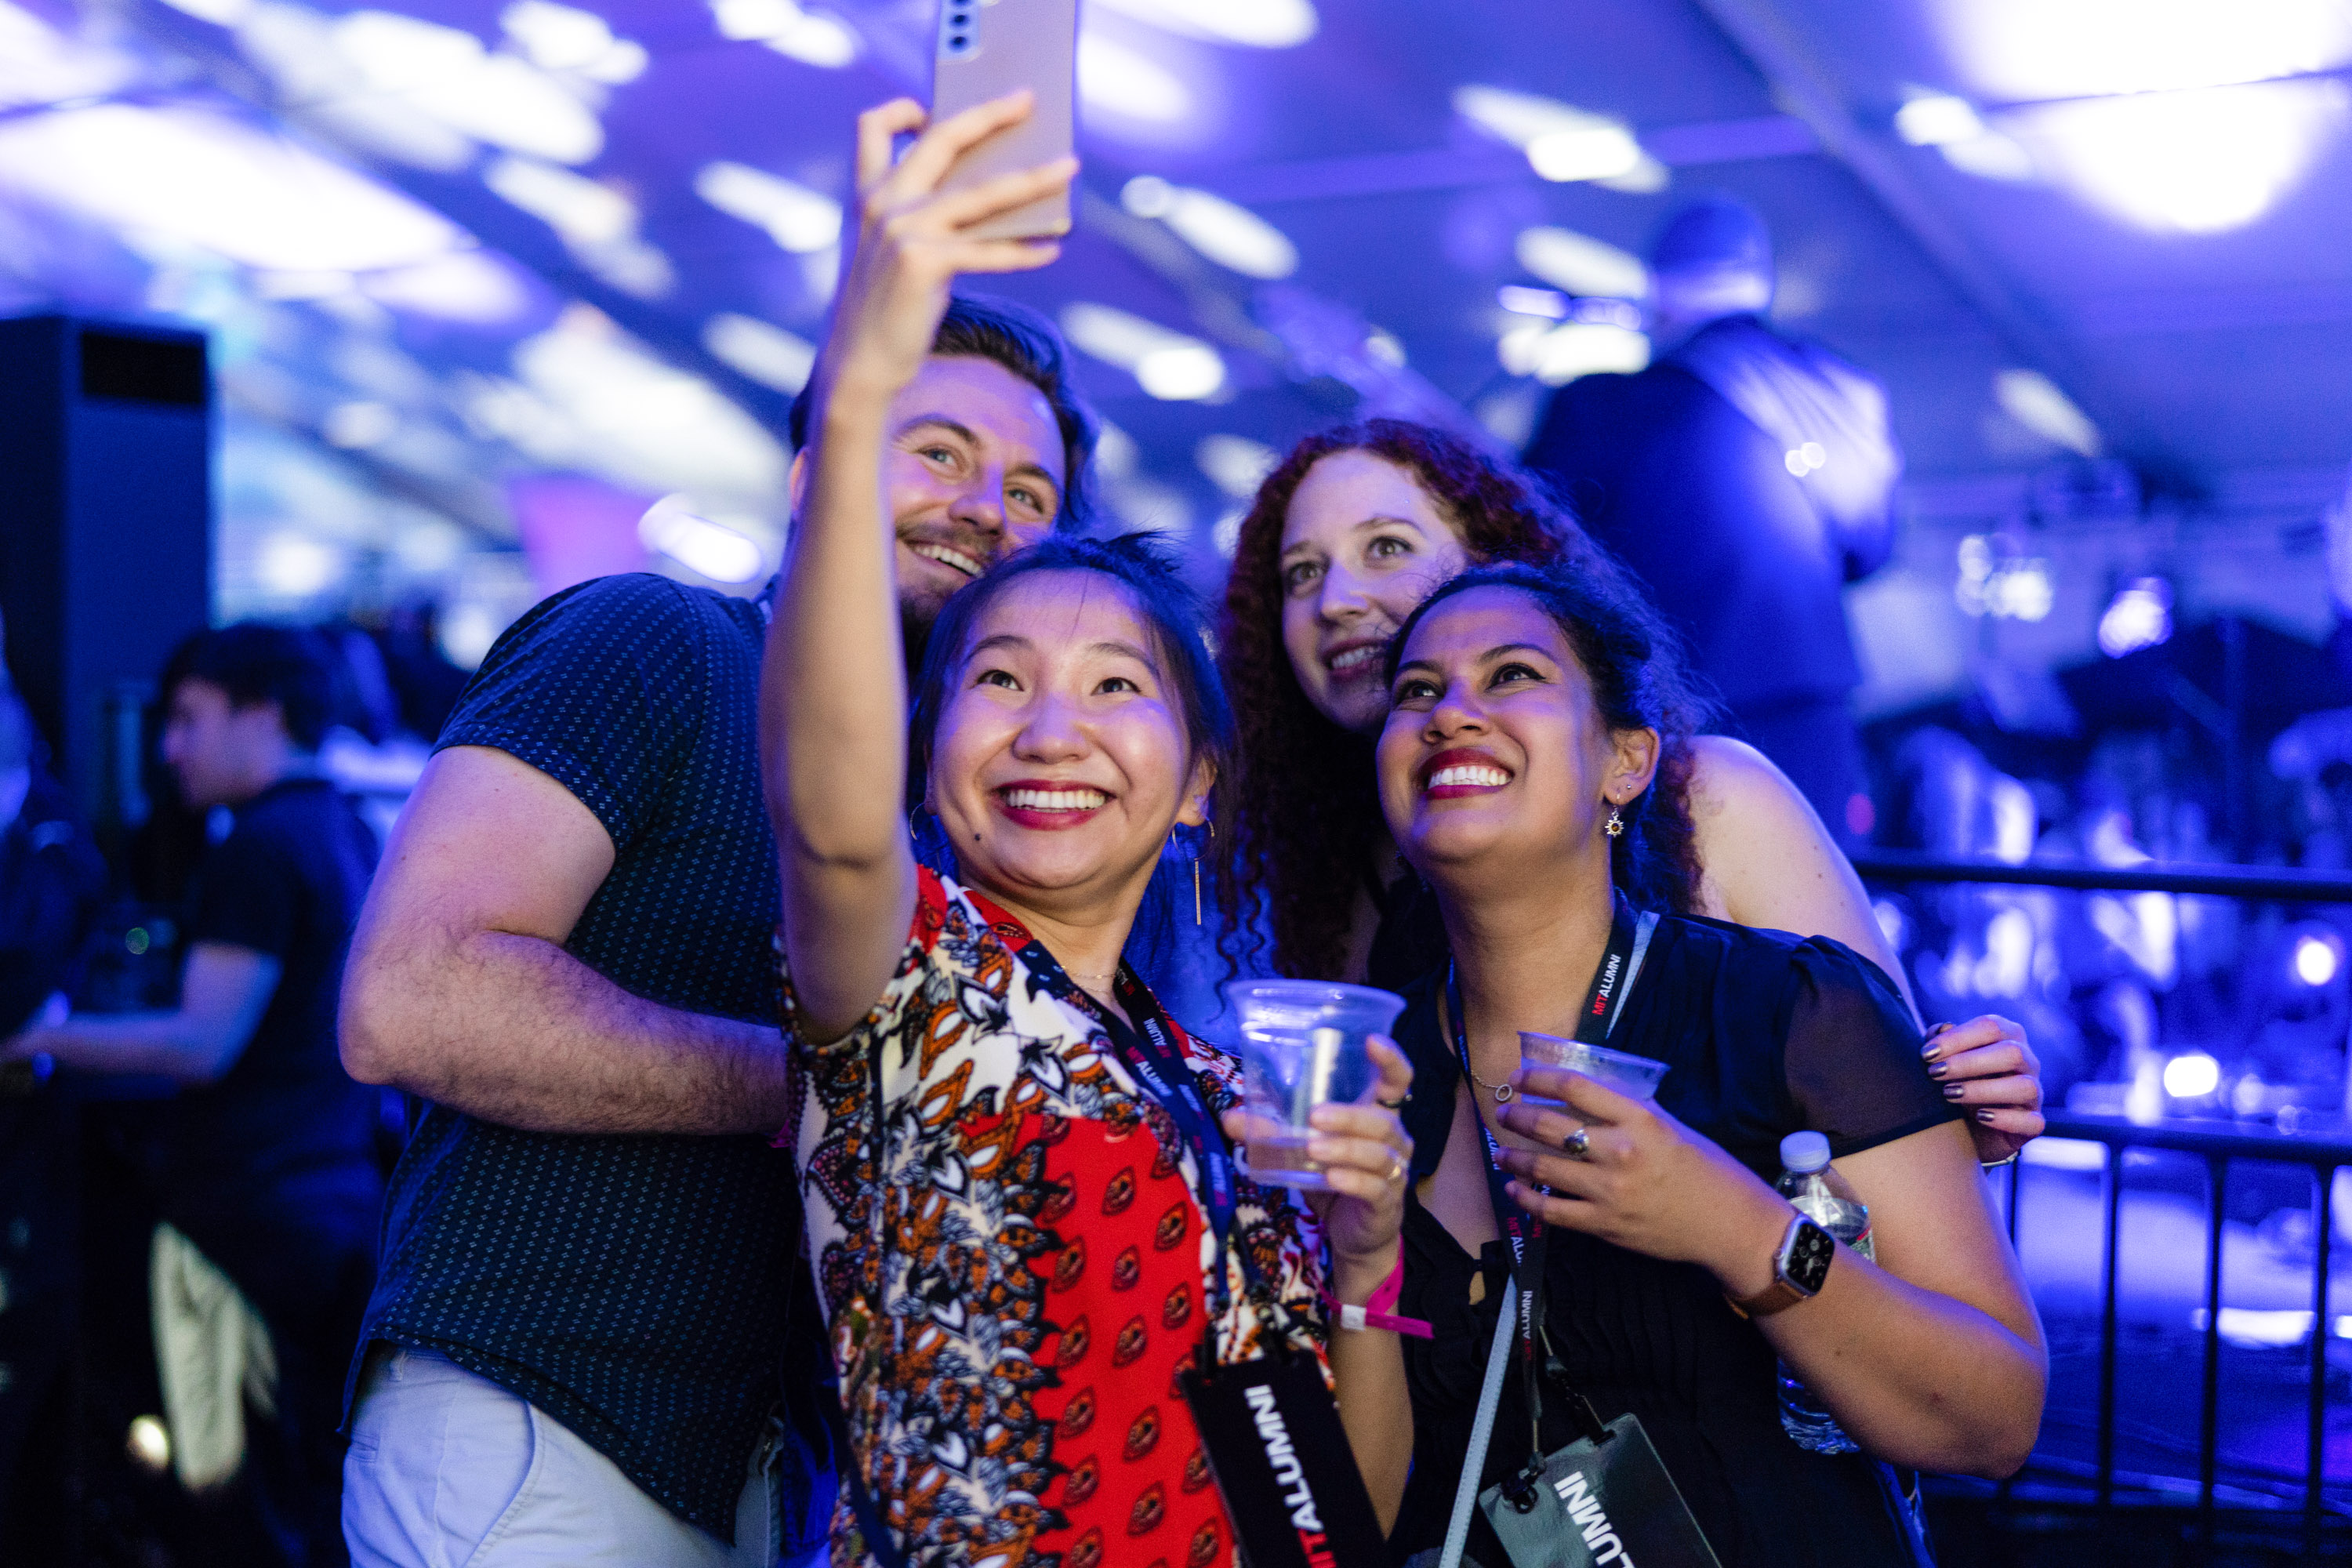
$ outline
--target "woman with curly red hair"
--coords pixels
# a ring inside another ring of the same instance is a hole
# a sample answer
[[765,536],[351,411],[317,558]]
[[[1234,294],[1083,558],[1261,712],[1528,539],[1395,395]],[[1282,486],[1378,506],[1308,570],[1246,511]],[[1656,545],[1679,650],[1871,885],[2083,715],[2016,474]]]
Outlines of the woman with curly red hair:
[[[1403,984],[1444,957],[1433,910],[1398,858],[1377,800],[1371,751],[1388,709],[1381,655],[1395,629],[1437,585],[1469,566],[1507,560],[1627,580],[1623,569],[1519,472],[1433,426],[1379,418],[1308,437],[1269,475],[1241,526],[1226,595],[1220,658],[1236,719],[1242,763],[1234,786],[1243,909],[1262,905],[1271,931],[1272,966],[1282,973]],[[1850,864],[1793,784],[1756,750],[1728,737],[1695,733],[1703,713],[1676,714],[1683,738],[1672,742],[1615,858],[1617,878],[1639,903],[1750,926],[1832,937],[1873,961],[1909,994],[1901,970]],[[2036,1064],[2020,1029],[1987,1016],[1939,1033],[1930,1041],[1931,1072],[1967,1111],[1981,1156],[2004,1159],[2042,1130]]]

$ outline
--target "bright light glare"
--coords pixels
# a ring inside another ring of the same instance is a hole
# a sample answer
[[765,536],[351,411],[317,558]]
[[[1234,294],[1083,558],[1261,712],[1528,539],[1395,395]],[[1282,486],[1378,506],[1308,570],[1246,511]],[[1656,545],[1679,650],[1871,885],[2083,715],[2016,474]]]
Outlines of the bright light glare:
[[365,275],[359,281],[365,295],[393,309],[443,320],[488,324],[509,321],[521,314],[530,302],[524,286],[511,268],[479,250],[459,250],[411,267]]
[[392,12],[365,10],[347,14],[331,26],[334,45],[377,91],[400,97],[434,120],[478,141],[562,163],[584,163],[604,150],[604,132],[594,114],[567,88],[528,61],[510,55],[489,53],[471,33]]
[[340,552],[322,542],[295,532],[278,532],[268,537],[262,544],[256,561],[256,574],[261,584],[275,595],[296,598],[308,597],[321,591],[341,575],[344,563]]
[[0,179],[14,191],[126,229],[165,235],[249,266],[285,271],[352,272],[413,264],[449,250],[465,237],[442,216],[391,190],[289,142],[197,110],[105,105],[19,119],[0,126]]
[[1247,437],[1220,432],[1202,438],[1195,449],[1195,460],[1200,469],[1229,497],[1244,501],[1254,499],[1265,478],[1279,463],[1281,455],[1272,447]]
[[2296,976],[2305,984],[2315,988],[2326,986],[2334,979],[2341,966],[2342,955],[2336,943],[2322,936],[2308,933],[2298,940],[2294,952],[2294,966]]
[[793,181],[742,163],[722,161],[704,165],[695,175],[694,188],[704,200],[722,211],[766,230],[781,247],[796,255],[824,251],[838,242],[844,219],[840,203]]
[[2094,423],[2047,377],[2032,370],[2011,369],[1997,374],[1994,383],[1994,396],[2000,408],[2021,425],[2053,443],[2086,457],[2097,457],[2103,448],[2100,434]]
[[1316,34],[1319,21],[1310,0],[1094,0],[1103,7],[1181,36],[1262,48],[1290,47],[1305,42]]
[[320,431],[330,444],[342,448],[359,450],[380,445],[398,428],[399,419],[396,411],[381,403],[364,400],[340,404],[329,411],[322,423]]
[[500,13],[500,26],[536,66],[547,70],[576,72],[593,80],[617,85],[635,79],[649,63],[646,49],[633,41],[616,38],[604,19],[594,13],[547,0],[515,0]]
[[1295,245],[1281,230],[1249,210],[1207,192],[1177,185],[1157,176],[1144,175],[1129,180],[1122,191],[1122,205],[1136,216],[1160,220],[1206,258],[1246,276],[1270,280],[1287,277],[1297,270],[1299,258]]
[[[1475,84],[1457,89],[1451,100],[1456,111],[1491,134],[1524,151],[1538,175],[1557,182],[1622,180],[1645,169],[1645,155],[1631,132],[1616,121],[1544,97]],[[1639,188],[1653,189],[1664,185],[1662,165],[1652,178],[1635,180]]]
[[1173,123],[1184,121],[1192,113],[1193,96],[1183,81],[1160,63],[1095,31],[1081,32],[1076,51],[1077,87],[1089,108],[1107,115],[1157,123]]
[[1972,617],[2011,618],[2032,623],[2045,619],[2054,604],[2054,588],[2046,559],[2024,556],[2013,540],[2002,535],[1971,534],[1961,539],[1957,551],[1958,573],[1954,590],[1957,606]]
[[1986,129],[1972,105],[1963,99],[1950,95],[1930,95],[1912,98],[1895,114],[1895,128],[1900,139],[1914,146],[1937,146],[1966,141],[1982,134]]
[[1979,177],[2017,184],[2038,178],[2040,169],[2032,153],[2015,139],[2000,132],[1989,130],[1970,138],[1948,142],[1936,149],[1950,166]]
[[817,351],[814,345],[795,334],[757,319],[733,313],[721,313],[711,318],[702,329],[701,342],[712,355],[747,377],[784,394],[796,395],[802,390],[813,370]]
[[1213,397],[1224,388],[1226,376],[1223,360],[1210,345],[1115,308],[1082,301],[1064,306],[1059,318],[1066,336],[1080,351],[1130,372],[1149,395],[1167,401],[1198,401]]
[[1513,375],[1532,375],[1547,385],[1560,385],[1590,373],[1634,373],[1648,366],[1651,342],[1643,333],[1620,325],[1570,321],[1556,327],[1535,321],[1511,328],[1497,342],[1497,357],[1504,369]]
[[1648,269],[1637,257],[1607,243],[1562,227],[1539,226],[1521,231],[1515,243],[1515,257],[1528,271],[1570,295],[1641,300],[1649,291]]
[[688,497],[673,493],[654,503],[637,525],[640,539],[647,547],[664,553],[702,576],[716,582],[738,584],[751,581],[760,574],[765,563],[758,544],[744,534],[696,514]]
[[485,185],[509,203],[542,219],[562,237],[575,244],[594,245],[625,238],[635,231],[637,210],[625,195],[596,181],[552,165],[518,157],[503,157],[493,162],[483,173]]
[[1622,126],[1602,125],[1549,132],[1528,144],[1526,151],[1531,167],[1544,179],[1562,183],[1613,179],[1629,174],[1643,164],[1642,150],[1632,133]]
[[1932,8],[1968,79],[1992,97],[2015,101],[2224,85],[2326,70],[2352,62],[2352,10],[2338,0],[2266,0],[2236,5],[2210,0],[1948,0]]
[[2110,658],[2121,658],[2132,652],[2164,643],[2171,634],[2171,593],[2160,579],[2137,580],[2119,591],[2101,616],[2096,633],[2099,647]]
[[245,19],[255,8],[257,0],[165,0],[174,8],[199,19],[225,26],[234,26]]
[[2220,1065],[2214,1058],[2204,1052],[2191,1051],[2174,1058],[2165,1065],[2162,1077],[2165,1091],[2176,1100],[2194,1100],[2211,1094],[2219,1086],[2221,1075]]
[[131,1420],[126,1437],[126,1451],[134,1461],[148,1470],[160,1473],[172,1464],[172,1447],[168,1429],[162,1418],[152,1415],[141,1415]]
[[2256,220],[2303,178],[2318,150],[2339,140],[2347,121],[2347,95],[2341,80],[2239,86],[2063,104],[2020,112],[2015,122],[2058,174],[2093,200],[2141,226],[2204,235],[2239,227]]
[[730,38],[759,42],[790,58],[823,68],[838,68],[853,63],[860,51],[861,39],[845,22],[827,13],[805,10],[793,0],[712,0],[711,8],[720,34]]

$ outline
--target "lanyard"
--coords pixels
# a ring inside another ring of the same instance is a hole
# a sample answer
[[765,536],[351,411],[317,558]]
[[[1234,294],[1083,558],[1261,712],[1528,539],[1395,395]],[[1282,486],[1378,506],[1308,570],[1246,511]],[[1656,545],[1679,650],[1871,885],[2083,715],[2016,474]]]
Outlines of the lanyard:
[[[1501,1147],[1481,1113],[1476,1119],[1486,1153],[1486,1173],[1495,1216],[1511,1247],[1518,1279],[1519,1336],[1523,1342],[1522,1372],[1532,1435],[1531,1452],[1539,1467],[1541,1455],[1541,1399],[1538,1363],[1539,1343],[1546,1370],[1566,1385],[1565,1369],[1550,1345],[1544,1318],[1547,1232],[1509,1196],[1500,1163]],[[1637,916],[1623,893],[1613,889],[1611,935],[1580,1013],[1574,1038],[1596,1046],[1605,1041],[1622,1010],[1654,920]],[[1467,1083],[1475,1084],[1467,1047],[1466,1024],[1457,974],[1449,963],[1446,995],[1457,1056]],[[1607,1430],[1587,1400],[1568,1387],[1570,1407],[1584,1436],[1596,1443],[1607,1440]]]
[[[1222,1132],[1156,999],[1122,963],[1114,986],[1118,1002],[1137,1026],[1127,1026],[1079,990],[1044,945],[1033,940],[1020,949],[1021,957],[1039,981],[1058,998],[1081,1008],[1101,1026],[1117,1054],[1148,1096],[1168,1115],[1194,1154],[1203,1183],[1202,1201],[1217,1244],[1218,1265],[1209,1284],[1212,1325],[1224,1312],[1228,1296],[1223,1261],[1239,1205],[1234,1166]],[[1242,1253],[1245,1268],[1250,1261],[1245,1247]]]

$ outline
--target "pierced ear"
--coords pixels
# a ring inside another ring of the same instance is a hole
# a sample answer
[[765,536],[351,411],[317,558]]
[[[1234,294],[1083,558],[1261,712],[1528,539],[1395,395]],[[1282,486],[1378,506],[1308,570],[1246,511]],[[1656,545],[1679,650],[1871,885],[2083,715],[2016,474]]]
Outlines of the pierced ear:
[[1611,783],[1612,789],[1622,791],[1625,802],[1638,797],[1654,779],[1662,756],[1662,741],[1656,730],[1646,728],[1616,731],[1614,736],[1615,754]]

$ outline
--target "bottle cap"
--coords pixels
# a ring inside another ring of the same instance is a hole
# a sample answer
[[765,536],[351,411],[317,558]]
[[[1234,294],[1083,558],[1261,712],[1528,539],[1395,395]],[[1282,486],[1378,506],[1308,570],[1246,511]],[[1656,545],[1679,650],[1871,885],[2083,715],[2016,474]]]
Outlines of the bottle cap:
[[1821,1171],[1831,1163],[1830,1142],[1822,1132],[1810,1131],[1801,1131],[1788,1135],[1780,1142],[1780,1153],[1786,1170],[1801,1174],[1808,1174]]

